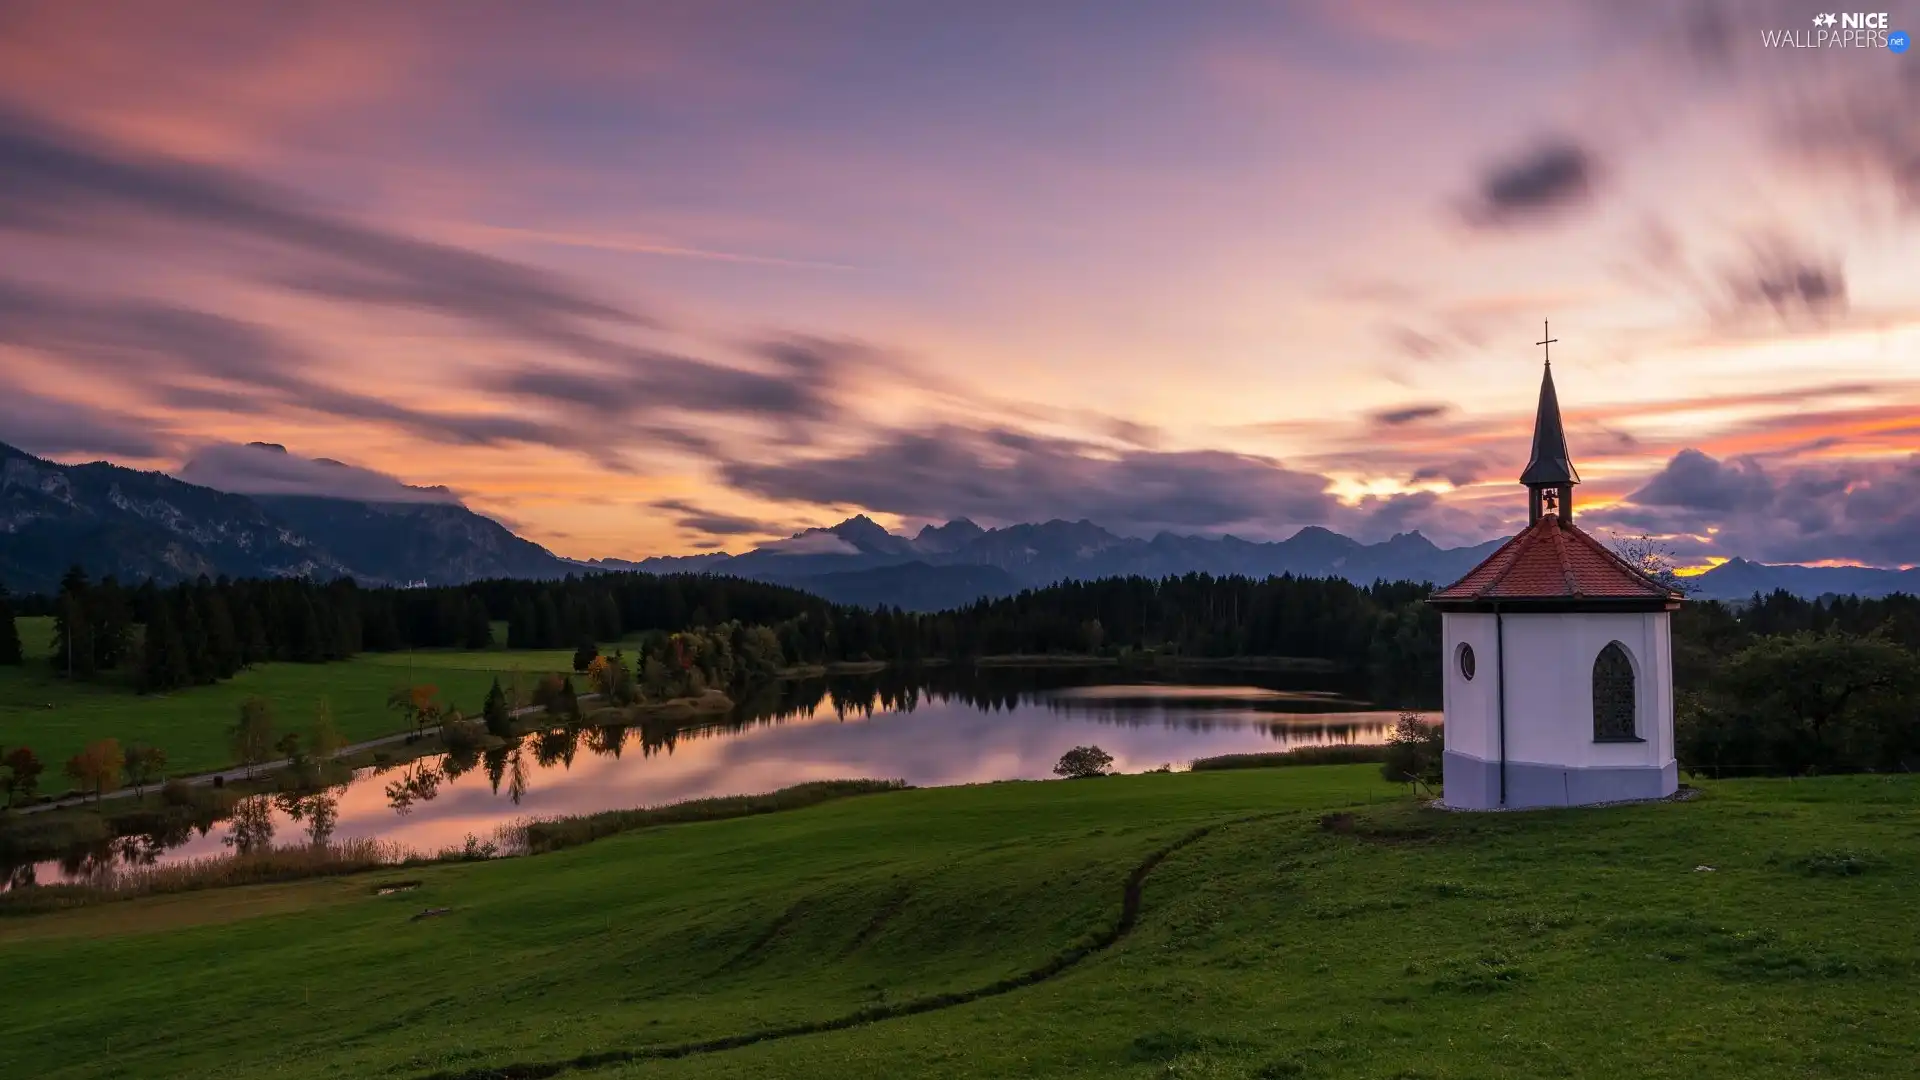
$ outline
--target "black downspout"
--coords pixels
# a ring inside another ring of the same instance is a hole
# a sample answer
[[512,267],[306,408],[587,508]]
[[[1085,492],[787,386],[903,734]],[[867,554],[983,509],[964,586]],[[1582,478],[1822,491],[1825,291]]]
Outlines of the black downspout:
[[1496,687],[1498,698],[1498,730],[1499,776],[1500,793],[1499,805],[1504,808],[1507,803],[1507,756],[1505,742],[1506,720],[1506,706],[1504,672],[1504,644],[1503,617],[1496,604],[1494,610],[1496,618]]

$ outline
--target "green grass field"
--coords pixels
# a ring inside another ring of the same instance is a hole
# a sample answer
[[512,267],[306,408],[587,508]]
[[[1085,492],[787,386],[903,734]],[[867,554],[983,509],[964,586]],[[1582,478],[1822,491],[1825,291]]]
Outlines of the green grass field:
[[[0,984],[8,987],[0,1075],[274,1077],[485,1075],[535,1076],[584,1054],[603,1065],[572,1076],[661,1078],[952,1077],[1622,1077],[1723,1078],[1911,1076],[1920,1054],[1920,921],[1910,917],[1920,874],[1920,784],[1906,777],[1722,782],[1691,802],[1528,814],[1452,815],[1423,810],[1380,782],[1373,766],[1332,766],[991,785],[855,797],[796,812],[630,833],[552,855],[144,900],[0,922]],[[1137,921],[1110,946],[1059,965],[1113,936],[1130,878],[1140,884]],[[647,1054],[809,1030],[660,1061]],[[906,1014],[832,1030],[837,1020],[890,1009]],[[415,890],[377,897],[375,885],[406,877]],[[1355,820],[1323,828],[1322,814],[1345,805]]]
[[0,667],[0,747],[31,746],[48,766],[42,792],[65,790],[59,767],[88,741],[105,737],[160,746],[168,755],[168,773],[177,774],[205,771],[233,764],[225,735],[244,699],[257,694],[273,701],[280,730],[309,728],[321,699],[329,701],[339,730],[351,742],[402,730],[404,723],[385,704],[390,689],[409,682],[435,684],[443,700],[476,713],[494,676],[509,684],[517,671],[529,691],[542,673],[571,670],[572,650],[503,650],[366,654],[344,662],[322,665],[281,663],[261,665],[224,683],[150,696],[137,695],[122,677],[94,683],[70,683],[46,665],[52,637],[52,618],[19,618],[17,622],[29,663],[19,668]]

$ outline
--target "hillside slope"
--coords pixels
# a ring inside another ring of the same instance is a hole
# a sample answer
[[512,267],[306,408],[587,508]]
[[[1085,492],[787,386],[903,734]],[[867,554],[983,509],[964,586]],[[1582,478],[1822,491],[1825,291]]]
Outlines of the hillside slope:
[[[0,976],[13,991],[0,1066],[31,1076],[537,1076],[678,1077],[1316,1077],[1641,1076],[1696,1080],[1907,1076],[1920,1043],[1920,925],[1905,915],[1920,878],[1920,783],[1907,776],[1716,784],[1694,802],[1527,814],[1453,815],[1421,810],[1365,766],[1137,776],[1082,782],[1005,784],[863,796],[796,812],[631,833],[552,855],[140,901],[0,922]],[[373,886],[405,879],[416,888],[380,897]],[[235,1025],[273,1038],[234,1038]]]

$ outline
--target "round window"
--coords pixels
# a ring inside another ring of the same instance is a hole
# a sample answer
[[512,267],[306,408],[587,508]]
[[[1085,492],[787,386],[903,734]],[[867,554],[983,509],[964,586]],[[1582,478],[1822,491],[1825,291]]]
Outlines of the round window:
[[1458,665],[1462,676],[1467,680],[1471,681],[1475,675],[1475,657],[1474,652],[1470,644],[1462,643],[1458,651]]

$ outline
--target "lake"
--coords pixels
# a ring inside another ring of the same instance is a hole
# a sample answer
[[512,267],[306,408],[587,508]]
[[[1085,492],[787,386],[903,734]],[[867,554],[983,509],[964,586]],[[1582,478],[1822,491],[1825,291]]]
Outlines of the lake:
[[850,778],[899,779],[917,787],[1050,778],[1060,755],[1078,745],[1097,745],[1112,755],[1117,772],[1138,772],[1220,754],[1273,751],[1329,743],[1384,743],[1399,713],[1360,700],[1364,690],[1331,675],[1258,672],[1184,671],[1173,677],[1135,676],[1109,668],[955,669],[900,675],[830,677],[768,686],[719,721],[686,728],[556,728],[462,759],[448,754],[356,773],[352,781],[307,798],[255,796],[229,821],[167,837],[128,837],[10,872],[13,881],[76,881],[104,862],[160,864],[270,844],[374,837],[421,855],[493,840],[501,827],[517,821],[773,790],[805,781]]

